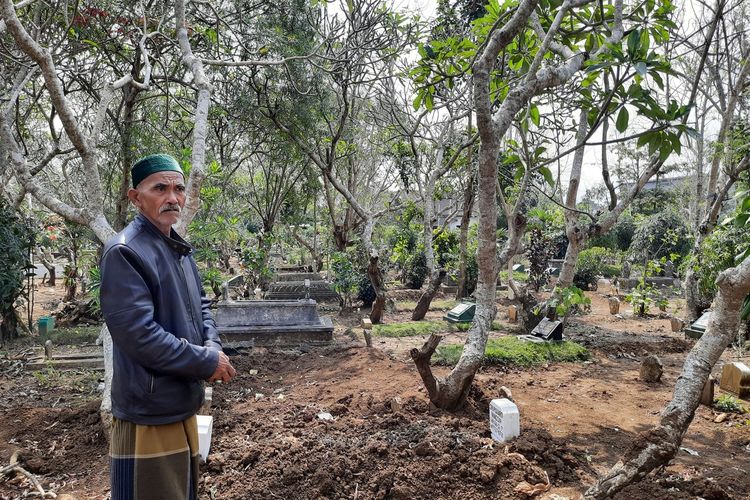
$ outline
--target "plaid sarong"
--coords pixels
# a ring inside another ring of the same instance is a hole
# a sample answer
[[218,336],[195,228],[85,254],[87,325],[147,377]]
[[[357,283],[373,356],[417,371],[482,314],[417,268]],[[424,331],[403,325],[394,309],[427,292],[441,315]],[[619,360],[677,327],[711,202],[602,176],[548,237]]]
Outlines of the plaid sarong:
[[110,453],[111,500],[151,500],[176,499],[195,500],[197,496],[199,458],[197,418],[193,416],[183,421],[162,425],[140,425],[114,418],[111,436]]

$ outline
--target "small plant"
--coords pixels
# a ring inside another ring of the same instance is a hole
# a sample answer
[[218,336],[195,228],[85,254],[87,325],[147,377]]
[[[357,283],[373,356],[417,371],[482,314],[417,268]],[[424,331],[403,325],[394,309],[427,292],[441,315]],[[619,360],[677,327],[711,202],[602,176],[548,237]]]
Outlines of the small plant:
[[632,305],[636,315],[643,317],[648,313],[656,295],[656,291],[652,285],[645,282],[645,278],[641,278],[638,283],[626,297],[625,300]]
[[221,297],[222,293],[221,286],[224,281],[224,277],[219,269],[212,267],[204,270],[201,274],[203,285],[209,287],[213,292],[217,300]]
[[740,404],[738,400],[730,395],[724,393],[715,400],[713,405],[717,410],[728,413],[740,413],[738,414],[746,413],[744,407]]
[[32,375],[37,381],[40,385],[46,388],[51,388],[56,386],[56,380],[60,378],[60,373],[56,369],[51,366],[47,366],[44,370],[36,370],[32,372]]
[[101,271],[99,266],[96,266],[89,268],[88,273],[89,283],[87,291],[87,295],[91,302],[94,311],[101,312],[100,297],[101,275]]
[[656,302],[656,304],[660,311],[665,312],[666,312],[667,308],[669,304],[668,300],[664,297],[660,297]]
[[[554,308],[556,318],[563,318],[571,314],[578,313],[584,313],[590,311],[591,304],[591,300],[586,296],[582,290],[574,285],[562,288],[555,288],[550,299],[546,304],[548,308]],[[540,307],[533,312],[537,315],[541,313]]]

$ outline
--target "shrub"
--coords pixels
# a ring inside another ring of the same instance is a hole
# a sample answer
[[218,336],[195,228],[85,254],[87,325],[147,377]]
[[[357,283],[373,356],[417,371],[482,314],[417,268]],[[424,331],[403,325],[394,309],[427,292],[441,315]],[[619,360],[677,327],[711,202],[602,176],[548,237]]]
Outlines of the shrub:
[[617,267],[613,265],[615,259],[612,251],[601,247],[593,247],[581,251],[579,255],[576,271],[574,277],[573,284],[579,288],[586,290],[591,285],[595,288],[599,276],[612,276],[613,271],[617,271]]
[[478,280],[478,265],[476,255],[472,254],[468,254],[466,258],[466,284],[465,282],[467,296],[473,294],[476,289],[477,284]]
[[675,259],[688,254],[692,246],[692,235],[687,223],[681,215],[672,209],[648,217],[640,223],[635,233],[630,250],[633,255],[642,260],[666,258],[678,263]]
[[554,239],[543,233],[541,229],[534,227],[529,231],[529,243],[526,255],[530,263],[529,267],[528,282],[535,291],[539,291],[539,289],[549,281],[550,274],[548,270],[548,262],[554,255],[556,251],[556,243]]
[[331,269],[334,274],[333,286],[336,291],[340,295],[342,308],[351,308],[354,295],[357,292],[361,278],[361,273],[355,269],[352,258],[346,252],[334,252],[331,256]]
[[701,254],[697,259],[694,255],[691,259],[691,264],[698,280],[698,287],[702,296],[709,298],[713,297],[717,291],[716,280],[720,272],[735,265],[735,257],[750,246],[750,232],[745,227],[732,224],[726,224],[718,227],[705,239],[701,247]]
[[374,302],[376,298],[376,293],[372,285],[372,283],[367,273],[363,273],[359,281],[358,286],[357,299],[363,301],[363,307],[367,308],[371,307]]
[[424,252],[417,252],[408,259],[406,264],[404,276],[404,285],[410,289],[420,289],[424,283],[428,275],[428,269]]
[[31,224],[20,217],[13,207],[6,203],[0,197],[0,253],[3,257],[0,261],[0,321],[0,340],[5,341],[17,337],[17,318],[14,303],[22,295],[25,287],[24,281],[26,276],[26,271],[32,266],[30,257],[34,242],[34,234]]

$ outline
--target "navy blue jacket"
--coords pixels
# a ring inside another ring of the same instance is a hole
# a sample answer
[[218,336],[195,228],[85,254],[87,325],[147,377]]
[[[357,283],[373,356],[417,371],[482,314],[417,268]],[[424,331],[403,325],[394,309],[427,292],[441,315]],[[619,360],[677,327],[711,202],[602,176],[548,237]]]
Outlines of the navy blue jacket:
[[190,246],[173,230],[168,238],[140,213],[132,222],[105,245],[101,263],[101,308],[114,344],[112,393],[112,413],[116,418],[143,425],[159,425],[184,420],[197,412],[203,400],[203,382],[215,372],[221,347],[214,321],[211,316]]

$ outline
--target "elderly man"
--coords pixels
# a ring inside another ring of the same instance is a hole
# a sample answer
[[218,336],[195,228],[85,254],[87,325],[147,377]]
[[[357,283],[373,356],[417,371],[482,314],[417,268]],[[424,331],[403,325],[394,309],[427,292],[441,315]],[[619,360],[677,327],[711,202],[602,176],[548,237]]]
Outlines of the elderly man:
[[114,344],[112,394],[113,424],[110,447],[112,500],[151,499],[193,499],[197,497],[198,463],[198,439],[196,414],[203,400],[203,380],[228,382],[236,373],[223,351],[210,313],[190,246],[171,227],[178,219],[185,201],[184,176],[178,163],[171,155],[149,155],[135,163],[131,170],[133,188],[129,190],[128,197],[140,213],[129,225],[106,244],[101,262],[101,307]]

